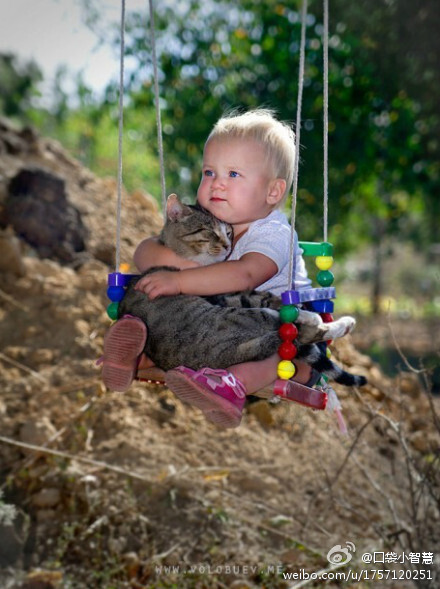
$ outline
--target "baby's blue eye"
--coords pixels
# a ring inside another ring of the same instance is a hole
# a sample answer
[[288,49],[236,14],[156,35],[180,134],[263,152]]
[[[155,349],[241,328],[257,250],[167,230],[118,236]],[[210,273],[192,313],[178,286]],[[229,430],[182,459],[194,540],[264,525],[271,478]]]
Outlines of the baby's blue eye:
[[204,175],[209,177],[213,176],[213,174],[212,170],[205,170],[204,173]]
[[231,171],[230,173],[230,177],[237,178],[235,177],[239,177],[239,173],[235,171]]

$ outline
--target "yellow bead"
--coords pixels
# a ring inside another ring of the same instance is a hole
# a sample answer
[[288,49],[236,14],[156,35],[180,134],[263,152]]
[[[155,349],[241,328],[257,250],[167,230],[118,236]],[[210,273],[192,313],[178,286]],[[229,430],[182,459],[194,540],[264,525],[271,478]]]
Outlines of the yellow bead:
[[330,358],[332,355],[332,353],[329,347],[327,347],[326,350],[326,354],[327,358]]
[[333,261],[334,261],[332,256],[317,256],[315,260],[315,263],[319,270],[329,270],[333,265]]
[[122,273],[126,273],[129,272],[130,268],[130,264],[126,263],[121,263],[119,267],[119,271]]
[[287,360],[282,360],[278,365],[277,369],[277,373],[279,378],[285,380],[287,380],[294,376],[296,370],[295,366],[291,361]]

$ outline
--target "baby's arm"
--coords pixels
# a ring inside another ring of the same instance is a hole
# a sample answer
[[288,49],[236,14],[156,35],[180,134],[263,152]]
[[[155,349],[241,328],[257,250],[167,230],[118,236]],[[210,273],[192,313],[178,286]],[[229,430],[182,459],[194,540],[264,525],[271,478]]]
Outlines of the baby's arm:
[[190,294],[199,295],[211,295],[253,289],[270,279],[278,270],[277,266],[273,260],[263,254],[252,252],[244,255],[238,260],[222,262],[202,267],[187,269],[177,272],[156,272],[146,276],[139,280],[135,288],[144,292],[152,299],[162,295]]
[[159,242],[157,237],[152,237],[143,240],[136,248],[133,258],[135,265],[140,272],[144,272],[154,266],[173,266],[181,269],[188,268],[194,268],[199,266],[198,262],[191,261],[179,256],[172,250]]

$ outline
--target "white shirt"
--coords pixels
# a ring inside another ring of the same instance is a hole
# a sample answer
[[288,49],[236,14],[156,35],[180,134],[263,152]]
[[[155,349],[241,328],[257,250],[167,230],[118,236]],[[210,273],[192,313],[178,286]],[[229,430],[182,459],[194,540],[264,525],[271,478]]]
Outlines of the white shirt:
[[311,282],[307,275],[304,260],[302,256],[303,251],[298,247],[298,237],[295,231],[294,240],[294,253],[296,261],[294,285],[288,284],[290,253],[291,227],[284,213],[276,209],[266,217],[253,222],[245,233],[237,242],[228,260],[237,260],[247,253],[255,252],[263,254],[272,260],[277,265],[278,271],[274,276],[264,283],[258,286],[256,290],[269,291],[279,296],[285,291],[294,289],[299,290],[311,287]]

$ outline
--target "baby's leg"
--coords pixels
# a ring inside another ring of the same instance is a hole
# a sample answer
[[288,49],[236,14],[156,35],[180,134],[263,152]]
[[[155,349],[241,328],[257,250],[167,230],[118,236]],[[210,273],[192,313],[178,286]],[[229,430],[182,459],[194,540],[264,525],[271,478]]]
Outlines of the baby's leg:
[[247,394],[251,394],[263,389],[270,385],[269,389],[274,394],[308,407],[316,409],[324,409],[327,401],[327,395],[320,390],[316,390],[312,388],[320,376],[317,372],[312,369],[308,364],[295,360],[296,372],[293,378],[289,380],[274,379],[277,372],[277,366],[280,360],[279,356],[276,354],[266,359],[258,362],[250,362],[230,367],[229,370],[245,387]]
[[[231,366],[228,370],[238,378],[245,387],[247,394],[252,394],[270,385],[276,380],[277,374],[277,368],[280,358],[277,353],[263,360],[243,363]],[[310,380],[312,370],[309,365],[300,361],[294,361],[297,371],[293,378],[297,382],[304,384]]]
[[[229,428],[238,427],[241,421],[246,395],[254,393],[270,385],[280,384],[276,379],[279,356],[275,354],[264,360],[256,362],[249,362],[233,365],[227,370],[217,370],[206,368],[196,371],[181,366],[166,372],[166,385],[183,401],[201,409],[207,419],[220,426]],[[321,393],[293,381],[283,381],[282,385],[281,396],[304,405],[316,408],[322,408],[314,398]],[[295,378],[306,384],[310,379],[312,371],[311,367],[301,362],[295,362],[297,370]]]
[[142,353],[139,359],[136,376],[137,379],[143,381],[152,382],[158,384],[164,383],[165,379],[165,371],[157,367],[151,359],[144,353]]

